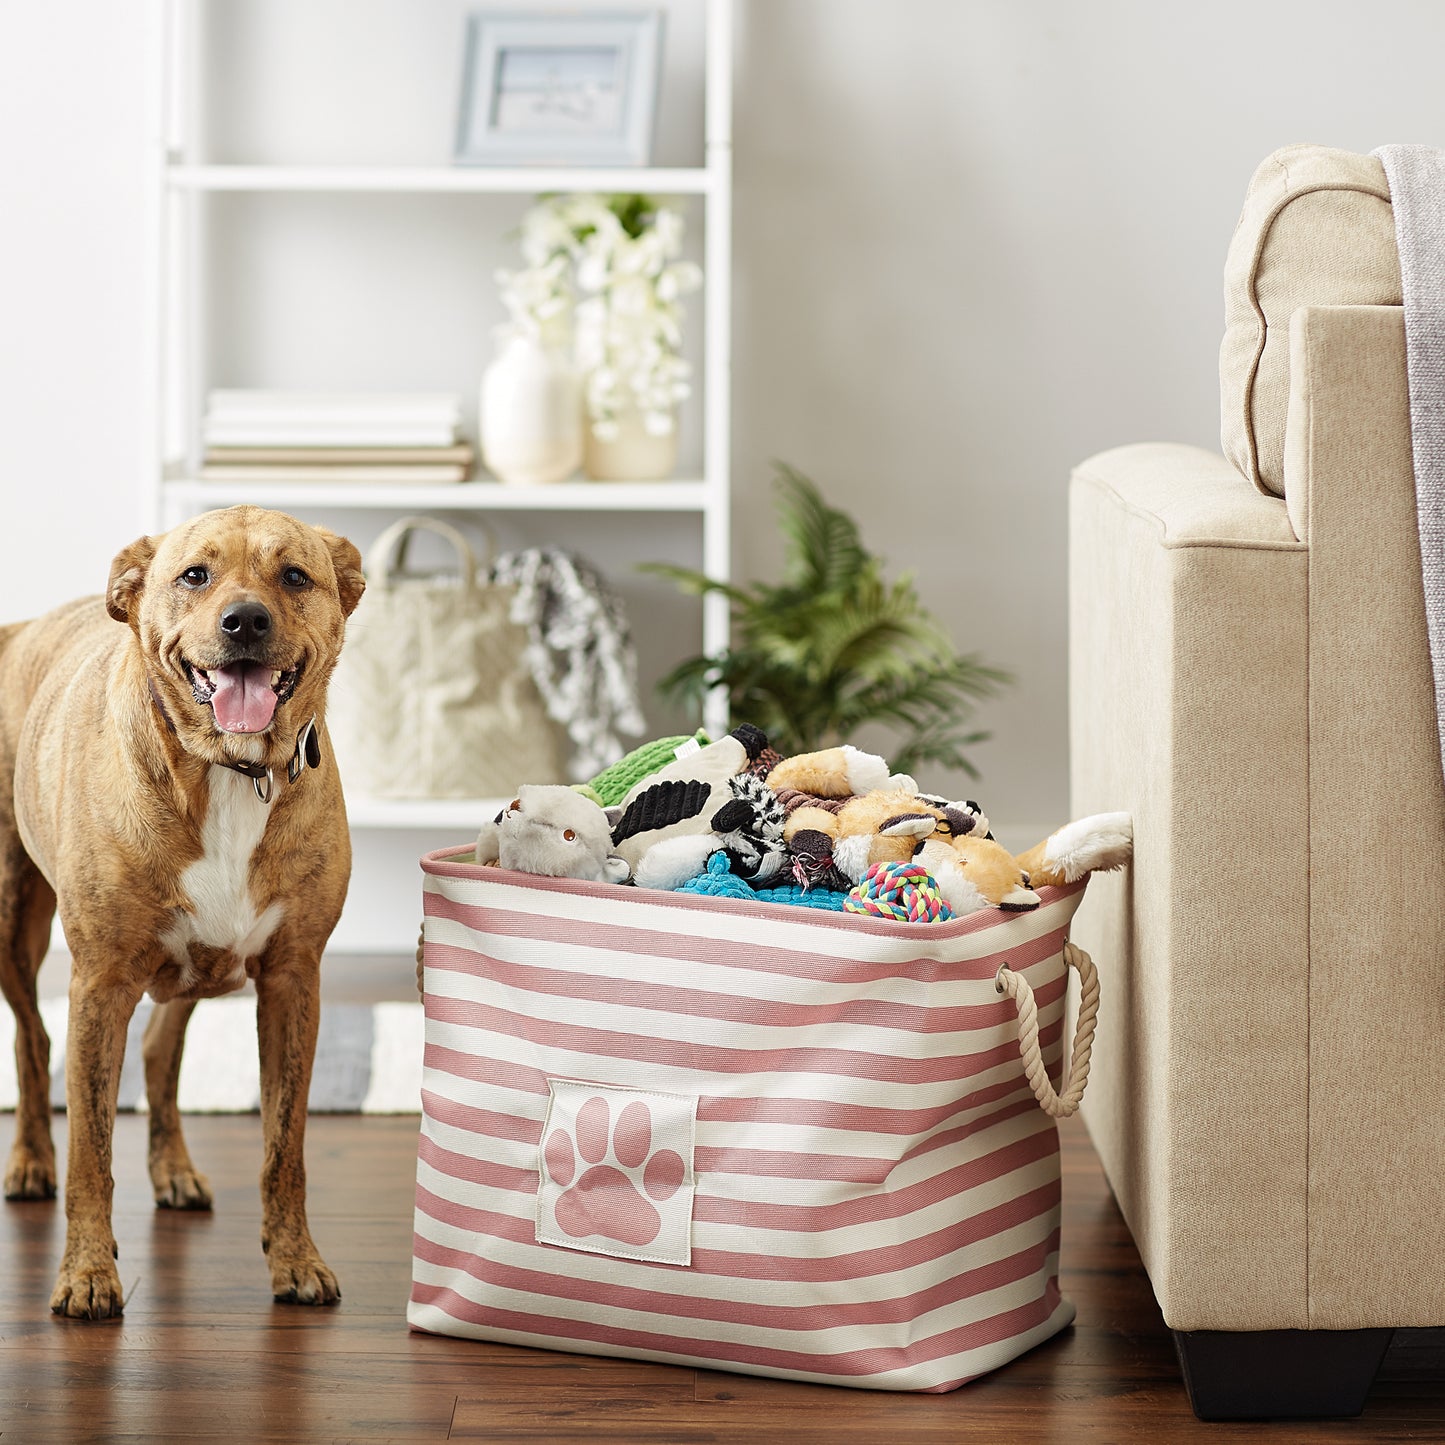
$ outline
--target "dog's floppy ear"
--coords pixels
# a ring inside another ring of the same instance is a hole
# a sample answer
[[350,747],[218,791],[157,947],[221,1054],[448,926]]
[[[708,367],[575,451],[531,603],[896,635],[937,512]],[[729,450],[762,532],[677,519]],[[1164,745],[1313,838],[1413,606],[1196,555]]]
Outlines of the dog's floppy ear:
[[354,544],[323,527],[315,528],[329,549],[337,579],[339,598],[345,615],[350,616],[358,604],[366,585],[362,570],[362,558]]
[[112,563],[106,594],[106,605],[109,615],[116,620],[125,623],[132,623],[132,613],[143,589],[146,573],[155,554],[157,539],[143,535],[119,553]]

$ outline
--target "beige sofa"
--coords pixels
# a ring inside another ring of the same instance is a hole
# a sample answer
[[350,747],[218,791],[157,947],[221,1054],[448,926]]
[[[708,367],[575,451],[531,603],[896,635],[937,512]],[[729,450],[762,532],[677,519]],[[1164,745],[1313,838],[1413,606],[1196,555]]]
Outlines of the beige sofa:
[[1225,457],[1183,445],[1133,445],[1090,458],[1071,482],[1071,751],[1074,815],[1125,807],[1135,815],[1136,861],[1125,875],[1095,879],[1074,933],[1100,965],[1104,1003],[1085,1118],[1178,1347],[1197,1413],[1208,1417],[1358,1413],[1393,1327],[1445,1325],[1445,1127],[1437,1085],[1445,1037],[1445,799],[1421,581],[1398,269],[1388,191],[1377,160],[1316,147],[1290,147],[1256,173],[1226,269],[1227,332],[1220,360]]

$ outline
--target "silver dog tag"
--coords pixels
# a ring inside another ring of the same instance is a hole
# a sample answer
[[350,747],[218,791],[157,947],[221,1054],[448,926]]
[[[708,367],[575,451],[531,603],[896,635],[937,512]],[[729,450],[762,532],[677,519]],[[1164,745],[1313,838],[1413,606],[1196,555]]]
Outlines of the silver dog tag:
[[317,767],[320,761],[320,746],[313,716],[303,727],[298,735],[295,752],[288,764],[288,781],[294,784],[302,772],[308,767],[313,768]]

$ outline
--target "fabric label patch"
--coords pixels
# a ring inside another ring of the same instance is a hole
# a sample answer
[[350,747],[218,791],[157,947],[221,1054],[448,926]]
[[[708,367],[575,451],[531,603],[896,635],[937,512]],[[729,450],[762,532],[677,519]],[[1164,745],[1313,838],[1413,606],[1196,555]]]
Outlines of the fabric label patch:
[[693,1161],[698,1098],[549,1078],[550,1099],[540,1147],[538,1209],[535,1236],[537,1241],[592,1253],[677,1265],[690,1265],[692,1216],[695,1187]]

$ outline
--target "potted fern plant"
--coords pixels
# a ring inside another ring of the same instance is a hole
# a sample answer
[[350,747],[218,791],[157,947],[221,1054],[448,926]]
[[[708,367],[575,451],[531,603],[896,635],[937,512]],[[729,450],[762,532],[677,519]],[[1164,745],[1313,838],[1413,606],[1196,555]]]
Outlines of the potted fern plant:
[[898,771],[913,772],[924,762],[978,775],[965,750],[989,735],[970,726],[974,705],[1012,679],[973,655],[958,655],[941,627],[924,608],[909,574],[887,582],[882,559],[866,550],[854,519],[826,503],[814,482],[781,462],[776,481],[779,523],[787,546],[783,581],[734,586],[672,564],[645,564],[644,570],[668,578],[690,594],[723,593],[731,602],[732,644],[724,653],[689,657],[658,683],[663,696],[698,708],[713,687],[726,687],[734,719],[754,722],[785,755],[851,742],[866,725],[881,724],[896,736],[889,762]]

